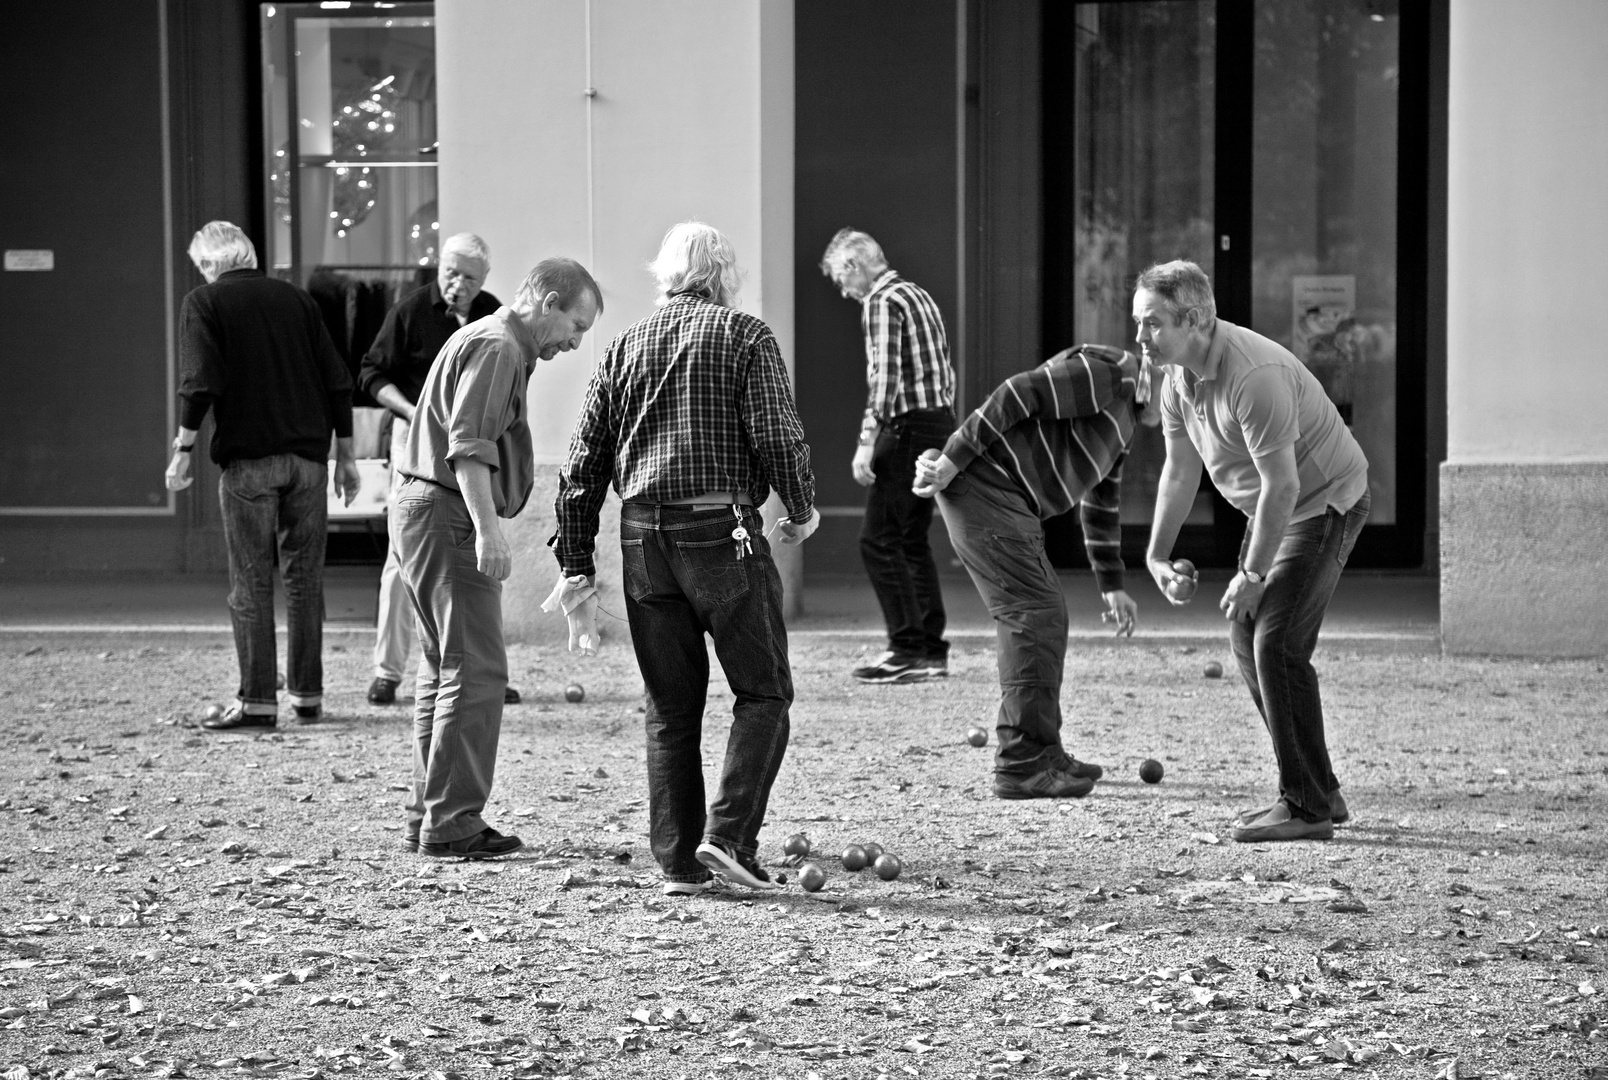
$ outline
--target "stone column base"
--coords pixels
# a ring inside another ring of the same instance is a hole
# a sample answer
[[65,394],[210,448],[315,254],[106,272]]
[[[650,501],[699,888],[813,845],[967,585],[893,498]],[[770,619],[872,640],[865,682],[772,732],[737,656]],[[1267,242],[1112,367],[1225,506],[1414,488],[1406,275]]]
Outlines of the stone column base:
[[1550,463],[1442,464],[1440,470],[1441,550],[1441,633],[1445,653],[1560,657],[1608,654],[1608,546],[1603,535],[1608,519],[1608,462]]

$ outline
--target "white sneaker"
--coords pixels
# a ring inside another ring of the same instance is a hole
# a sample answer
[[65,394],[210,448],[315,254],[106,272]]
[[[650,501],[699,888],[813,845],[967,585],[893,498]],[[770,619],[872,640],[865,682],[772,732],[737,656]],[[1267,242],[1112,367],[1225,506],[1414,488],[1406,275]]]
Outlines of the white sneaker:
[[701,895],[715,887],[714,878],[697,882],[675,881],[665,881],[662,885],[663,895],[672,897]]
[[699,861],[725,882],[761,892],[779,891],[784,887],[771,880],[753,858],[735,855],[720,844],[706,841],[696,849],[696,856]]

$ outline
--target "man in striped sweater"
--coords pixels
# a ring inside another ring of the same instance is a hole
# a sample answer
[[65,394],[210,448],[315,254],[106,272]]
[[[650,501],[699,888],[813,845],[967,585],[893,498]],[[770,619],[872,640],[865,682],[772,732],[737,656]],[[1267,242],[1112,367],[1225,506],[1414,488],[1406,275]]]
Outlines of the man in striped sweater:
[[1159,419],[1152,406],[1152,371],[1149,363],[1119,349],[1085,344],[1062,352],[1037,367],[1009,378],[950,436],[941,454],[918,461],[914,494],[936,498],[953,544],[996,622],[1001,700],[997,724],[994,793],[1005,799],[1085,796],[1103,771],[1099,765],[1079,761],[1062,746],[1060,698],[1069,617],[1059,581],[1045,551],[1042,521],[1078,507],[1090,563],[1107,610],[1103,618],[1116,624],[1118,634],[1132,634],[1138,606],[1124,590],[1119,513],[1121,468],[1137,423],[1153,426]]

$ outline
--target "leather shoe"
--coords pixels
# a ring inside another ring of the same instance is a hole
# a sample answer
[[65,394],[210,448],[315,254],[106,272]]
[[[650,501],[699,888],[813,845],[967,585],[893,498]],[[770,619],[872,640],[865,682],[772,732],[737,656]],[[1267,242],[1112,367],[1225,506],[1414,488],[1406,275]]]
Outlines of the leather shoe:
[[479,833],[447,843],[419,842],[419,852],[422,856],[441,858],[484,859],[495,858],[510,854],[523,847],[523,841],[517,836],[505,836],[489,827]]
[[1103,778],[1103,768],[1099,764],[1080,761],[1074,757],[1069,756],[1066,764],[1062,765],[1062,770],[1076,777],[1083,777],[1095,782]]
[[505,687],[504,701],[505,705],[515,705],[521,703],[521,695],[519,691],[511,686]]
[[401,847],[406,851],[413,853],[417,853],[420,848],[420,840],[418,832],[407,832],[403,836],[400,842]]
[[231,731],[274,730],[277,726],[277,716],[271,713],[265,714],[248,714],[238,705],[232,706],[219,717],[202,720],[200,726],[205,730],[218,732]]
[[[1349,809],[1340,789],[1336,788],[1328,793],[1330,808],[1330,821],[1336,825],[1345,824],[1350,818]],[[1240,812],[1237,816],[1237,821],[1241,824],[1246,824],[1272,811],[1279,804],[1277,802],[1268,806]]]
[[379,705],[387,705],[395,703],[397,687],[400,681],[377,676],[372,682],[367,694],[368,703]]
[[1066,797],[1079,798],[1085,796],[1093,789],[1094,781],[1085,776],[1076,776],[1064,770],[1052,768],[1026,777],[1001,774],[994,774],[993,789],[996,797],[1003,799],[1060,798]]
[[1334,832],[1332,820],[1307,821],[1293,816],[1285,803],[1280,802],[1264,814],[1238,826],[1231,831],[1231,836],[1234,841],[1242,843],[1254,843],[1299,840],[1327,840],[1333,838]]

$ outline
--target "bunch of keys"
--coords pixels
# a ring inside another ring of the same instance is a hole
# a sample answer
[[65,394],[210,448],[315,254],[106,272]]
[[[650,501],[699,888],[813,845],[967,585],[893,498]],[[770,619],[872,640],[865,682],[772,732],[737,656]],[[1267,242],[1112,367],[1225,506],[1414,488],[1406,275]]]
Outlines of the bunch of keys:
[[741,506],[734,504],[732,508],[738,523],[732,533],[732,538],[736,545],[736,558],[740,560],[751,553],[750,535],[743,523]]

